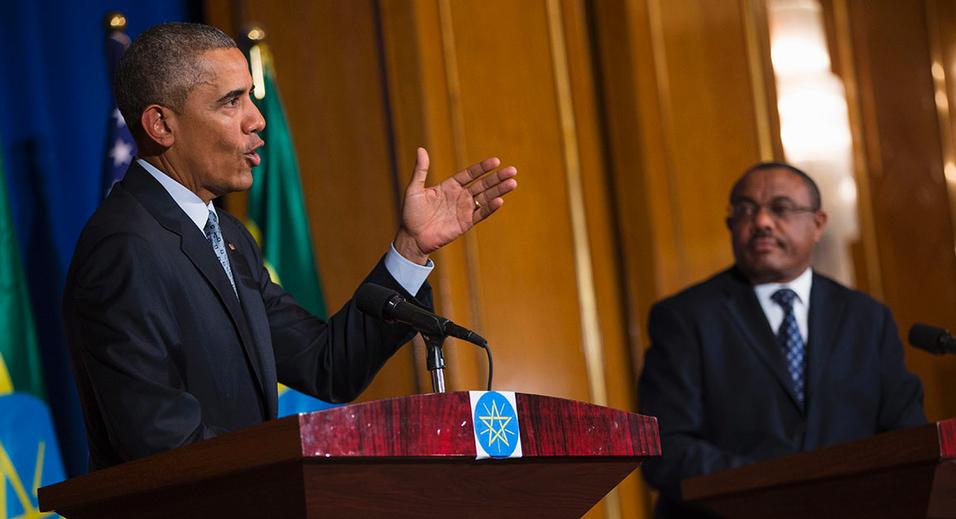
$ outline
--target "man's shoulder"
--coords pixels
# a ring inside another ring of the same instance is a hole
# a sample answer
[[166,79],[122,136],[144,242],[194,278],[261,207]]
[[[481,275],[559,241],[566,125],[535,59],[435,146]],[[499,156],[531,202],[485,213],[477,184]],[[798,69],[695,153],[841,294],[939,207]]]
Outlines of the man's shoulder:
[[848,287],[837,281],[821,273],[814,271],[811,293],[820,295],[822,300],[828,303],[835,302],[843,302],[851,311],[879,313],[888,311],[887,307],[881,302],[864,292]]
[[122,184],[118,182],[87,222],[81,235],[81,241],[85,238],[98,237],[119,233],[133,233],[142,232],[149,229],[149,222],[155,222],[155,220],[146,209],[129,191],[125,190]]
[[696,283],[683,289],[676,293],[657,302],[654,306],[683,307],[687,308],[698,307],[708,307],[726,298],[733,293],[747,288],[746,282],[734,267],[730,267],[704,280]]
[[85,224],[77,241],[70,264],[70,272],[86,266],[115,262],[117,255],[135,256],[139,257],[147,253],[151,257],[169,250],[179,249],[171,246],[173,242],[163,238],[176,238],[167,232],[155,217],[141,202],[135,195],[125,188],[123,182],[116,184],[108,195]]

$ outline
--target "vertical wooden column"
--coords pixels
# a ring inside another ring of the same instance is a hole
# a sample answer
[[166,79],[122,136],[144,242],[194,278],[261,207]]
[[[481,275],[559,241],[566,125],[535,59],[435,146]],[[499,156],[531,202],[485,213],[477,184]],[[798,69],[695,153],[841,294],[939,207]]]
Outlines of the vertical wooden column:
[[782,158],[767,34],[767,21],[761,2],[732,2],[630,0],[618,2],[596,2],[588,4],[593,32],[599,120],[605,137],[604,159],[608,170],[609,204],[613,209],[611,227],[616,234],[627,328],[634,374],[639,373],[646,340],[645,318],[653,302],[728,267],[733,261],[724,219],[731,184],[750,163]]
[[732,2],[632,0],[592,3],[600,67],[600,81],[611,168],[623,256],[632,341],[638,341],[648,309],[654,301],[732,265],[733,259],[724,222],[730,186],[746,167],[759,160],[778,159],[782,156],[769,56],[765,13],[759,3],[746,1]]
[[[873,232],[862,235],[876,259],[866,263],[878,265],[877,279],[882,289],[882,300],[892,309],[904,338],[912,323],[922,321],[952,328],[956,325],[956,267],[951,200],[944,173],[944,148],[953,146],[951,135],[941,136],[946,120],[938,114],[938,103],[950,103],[955,99],[944,89],[937,94],[933,76],[933,55],[951,60],[951,52],[953,13],[946,2],[849,1],[833,1],[833,30],[847,51],[840,70],[856,94],[850,114],[857,113],[854,137],[864,164],[858,164],[863,186],[861,208],[870,208]],[[926,392],[925,405],[930,420],[956,415],[956,360],[937,357],[906,347],[907,364],[922,378]],[[952,79],[953,63],[940,69],[944,82]]]

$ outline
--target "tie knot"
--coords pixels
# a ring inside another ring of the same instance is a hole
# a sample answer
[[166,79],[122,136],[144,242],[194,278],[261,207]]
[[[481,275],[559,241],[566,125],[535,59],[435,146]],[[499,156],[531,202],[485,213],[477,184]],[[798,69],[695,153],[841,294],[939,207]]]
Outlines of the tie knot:
[[786,311],[792,309],[793,301],[797,298],[797,294],[792,289],[786,288],[782,288],[773,293],[771,297],[772,300],[779,305]]

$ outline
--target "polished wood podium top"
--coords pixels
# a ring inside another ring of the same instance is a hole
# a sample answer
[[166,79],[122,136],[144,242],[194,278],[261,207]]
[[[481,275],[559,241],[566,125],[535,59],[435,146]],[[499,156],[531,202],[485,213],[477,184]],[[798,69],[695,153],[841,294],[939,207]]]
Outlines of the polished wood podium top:
[[956,417],[930,424],[881,434],[865,439],[757,463],[751,465],[685,480],[682,485],[684,499],[707,507],[728,518],[769,517],[813,517],[817,519],[828,517],[956,517]]
[[523,458],[478,460],[469,392],[418,395],[357,404],[283,418],[223,436],[95,472],[39,489],[40,507],[71,517],[125,517],[134,510],[137,517],[201,516],[212,513],[248,516],[279,514],[284,517],[385,516],[474,512],[539,516],[576,517],[589,509],[646,458],[661,455],[658,426],[655,418],[565,399],[520,393],[515,395]]

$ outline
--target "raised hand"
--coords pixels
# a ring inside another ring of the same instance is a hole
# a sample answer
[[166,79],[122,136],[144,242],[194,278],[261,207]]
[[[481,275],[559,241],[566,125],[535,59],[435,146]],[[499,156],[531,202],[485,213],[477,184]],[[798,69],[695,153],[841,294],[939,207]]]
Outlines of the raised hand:
[[510,166],[494,171],[501,164],[498,158],[489,158],[468,167],[437,185],[430,187],[425,186],[429,163],[427,151],[423,148],[418,148],[416,165],[403,202],[401,226],[395,239],[396,250],[409,260],[422,264],[426,263],[429,254],[454,240],[499,209],[504,203],[503,196],[516,188],[516,168]]

